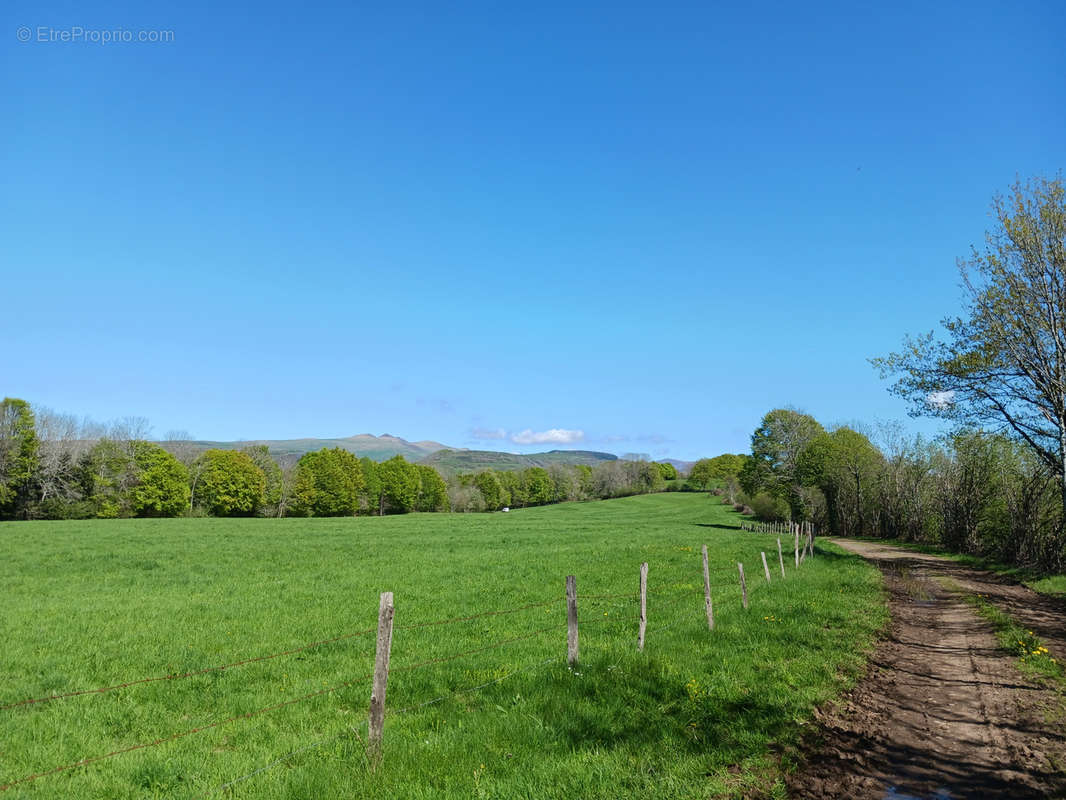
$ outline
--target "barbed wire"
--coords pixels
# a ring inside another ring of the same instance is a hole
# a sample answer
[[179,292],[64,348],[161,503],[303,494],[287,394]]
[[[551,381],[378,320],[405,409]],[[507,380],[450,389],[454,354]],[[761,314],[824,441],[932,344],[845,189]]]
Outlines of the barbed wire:
[[402,708],[392,713],[399,714],[409,713],[440,702],[454,696],[466,694],[470,694],[501,682],[513,676],[539,668],[551,663],[561,661],[556,656],[511,672],[504,675],[475,686],[455,690],[430,700]]
[[[374,627],[313,642],[281,652],[243,659],[222,665],[212,666],[186,672],[136,679],[103,687],[61,693],[34,698],[30,698],[0,706],[0,711],[12,709],[17,707],[72,697],[99,694],[149,683],[182,679],[275,659],[330,644],[375,633],[378,628]],[[460,617],[402,626],[397,626],[396,630],[414,630],[420,628],[464,622],[486,617],[512,614],[531,609],[544,607],[563,602],[566,599],[561,597],[554,600],[529,604],[515,608],[491,611]]]
[[[211,797],[223,793],[231,787],[257,776],[287,761],[295,756],[337,741],[353,733],[359,738],[359,733],[357,729],[351,728],[333,736],[319,740],[303,747],[298,748],[251,772],[234,779],[201,796],[201,798]],[[368,723],[364,721],[360,727],[365,727]]]
[[560,597],[553,600],[534,603],[514,608],[484,612],[465,616],[450,618],[442,620],[411,624],[402,626],[396,626],[396,630],[414,630],[429,627],[459,623],[488,617],[512,614],[527,610],[554,605],[565,601],[565,597]]
[[[295,749],[256,769],[251,772],[231,780],[202,796],[206,798],[220,794],[233,786],[266,772],[298,755],[333,743],[353,733],[358,737],[358,730],[351,728],[330,737],[324,738],[303,747]],[[536,669],[560,660],[559,658],[550,658],[510,672],[502,676],[475,686],[458,689],[427,701],[389,712],[389,716],[406,714],[437,703],[457,695],[470,694],[501,682],[516,675]],[[360,727],[366,727],[368,722],[364,721]]]
[[[374,676],[371,672],[357,678],[245,713],[100,755],[83,759],[19,778],[0,786],[0,793],[44,777],[95,763],[127,753],[161,745],[234,722],[252,718],[366,682]],[[29,699],[1,706],[1,710],[68,697],[106,692],[146,683],[180,679],[273,659],[348,639],[364,636],[374,632],[376,627],[322,640],[281,652],[188,672],[140,679],[97,689],[83,690]],[[392,672],[409,672],[538,637],[560,628],[556,624],[519,636],[513,637],[445,656],[428,659],[408,665],[393,668]],[[458,695],[476,692],[519,674],[560,660],[550,658],[471,687],[458,689],[427,701],[409,706],[392,713],[405,714]],[[519,612],[553,605],[564,600],[559,599],[529,604],[518,607],[399,627],[398,630],[412,630]],[[336,736],[322,739],[288,753],[248,774],[227,783],[210,793],[216,794],[266,771],[301,753],[320,747],[344,736],[348,732],[342,732]],[[674,608],[686,599],[702,594],[703,588],[688,587],[675,592],[651,592],[652,597],[676,594],[676,598],[662,608]],[[578,600],[635,599],[639,594],[624,593],[579,596]],[[657,634],[669,630],[690,618],[685,610],[666,625],[651,629],[648,633]],[[753,580],[748,590],[749,596],[764,587],[761,581]],[[731,604],[732,596],[716,601],[716,610]],[[715,573],[732,572],[734,567],[721,567],[709,571]],[[603,625],[605,620],[586,621],[583,625]],[[723,589],[720,584],[711,589]]]
[[176,680],[224,670],[294,654],[325,645],[363,636],[376,632],[376,627],[314,642],[278,653],[244,659],[232,663],[204,668],[187,672],[138,679],[104,687],[75,691],[28,699],[0,706],[0,710],[7,710],[21,706],[78,696],[97,694],[154,682]]
[[449,662],[470,655],[498,648],[509,644],[534,638],[550,631],[559,630],[560,625],[551,625],[528,634],[503,640],[492,644],[476,648],[469,649],[452,655],[424,660],[411,665],[390,669],[390,673],[405,672],[413,671],[430,665]]
[[[151,741],[115,750],[105,754],[84,759],[20,778],[0,786],[0,792],[34,780],[78,767],[88,765],[127,753],[160,745],[219,727],[232,722],[251,718],[348,687],[362,683],[373,678],[373,671],[354,680],[346,682],[279,703],[202,726],[198,726],[187,730]],[[471,654],[483,652],[542,635],[550,630],[557,630],[559,626],[555,625],[524,635],[507,639],[484,646],[467,650],[447,656],[425,660],[413,664],[391,669],[393,673],[413,671],[430,665],[449,662]]]
[[370,680],[374,676],[372,672],[359,678],[252,711],[201,726],[196,727],[148,742],[138,744],[115,750],[105,754],[84,759],[20,778],[0,786],[0,792],[6,791],[19,785],[78,767],[96,763],[120,755],[165,744],[198,733],[217,728],[232,722],[248,719],[323,695],[332,693]]

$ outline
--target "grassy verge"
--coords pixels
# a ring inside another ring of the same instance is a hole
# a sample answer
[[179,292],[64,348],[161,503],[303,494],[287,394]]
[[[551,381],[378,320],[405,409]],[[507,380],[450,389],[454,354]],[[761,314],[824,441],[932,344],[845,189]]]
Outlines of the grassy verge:
[[[794,743],[813,710],[853,683],[886,616],[877,570],[828,543],[782,581],[773,537],[737,531],[738,515],[706,495],[673,493],[482,515],[413,515],[380,519],[88,521],[0,525],[4,611],[0,616],[0,707],[29,698],[109,685],[141,677],[188,672],[374,628],[380,590],[393,590],[397,607],[382,764],[373,771],[365,755],[365,724],[374,636],[354,636],[270,660],[102,693],[0,709],[0,785],[59,766],[210,725],[203,731],[16,785],[2,797],[120,798],[494,797],[499,798],[734,797],[781,794],[779,753]],[[567,668],[563,578],[569,573],[578,577],[582,661]],[[648,636],[644,653],[636,651],[637,571],[641,560],[650,562]],[[700,547],[709,546],[717,627],[708,632],[703,607]],[[742,609],[735,562],[744,561],[752,607]],[[763,577],[760,550],[770,557],[772,582]]]
[[888,544],[917,552],[939,555],[974,568],[988,570],[1012,579],[1039,593],[1050,596],[1066,598],[1066,574],[1043,574],[1017,566],[1006,565],[992,560],[973,555],[954,553],[933,545],[911,542],[898,539],[863,539],[867,541]]
[[1061,688],[1066,688],[1066,671],[1050,653],[1039,637],[1019,624],[1015,619],[992,603],[984,595],[965,593],[965,600],[972,605],[978,614],[993,625],[1000,647],[1018,658],[1020,667],[1028,674],[1044,677],[1054,682]]

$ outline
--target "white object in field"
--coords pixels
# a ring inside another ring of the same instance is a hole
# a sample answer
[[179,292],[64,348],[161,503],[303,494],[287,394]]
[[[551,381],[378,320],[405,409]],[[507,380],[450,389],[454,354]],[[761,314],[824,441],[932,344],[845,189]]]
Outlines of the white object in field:
[[509,512],[509,507],[505,507],[501,510],[504,512]]

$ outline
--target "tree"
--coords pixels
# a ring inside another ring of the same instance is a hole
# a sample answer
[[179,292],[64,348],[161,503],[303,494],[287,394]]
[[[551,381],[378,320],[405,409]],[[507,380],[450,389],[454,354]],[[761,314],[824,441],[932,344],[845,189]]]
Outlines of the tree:
[[382,486],[378,471],[378,465],[368,457],[361,457],[359,460],[364,479],[364,487],[360,497],[360,508],[369,514],[378,513],[381,507],[381,496]]
[[676,466],[667,462],[656,462],[656,465],[660,472],[663,479],[669,481],[678,479],[678,472]]
[[354,515],[358,509],[360,493],[364,485],[360,464],[353,454],[340,448],[332,448],[306,453],[298,461],[290,504],[291,514],[298,516],[339,516]]
[[491,470],[486,470],[476,474],[473,479],[473,484],[481,494],[486,509],[492,511],[497,510],[503,506],[501,499],[502,493],[502,488],[500,482],[495,473]]
[[747,457],[743,455],[724,454],[711,458],[701,459],[694,464],[689,473],[689,479],[694,485],[704,488],[708,488],[716,484],[726,483],[730,479],[736,479],[744,465]]
[[79,460],[91,447],[94,433],[92,424],[79,422],[73,415],[57,413],[47,408],[38,408],[35,413],[35,426],[39,442],[39,465],[36,482],[39,507],[36,513],[47,518],[62,518],[88,516],[90,512],[83,503],[81,482],[78,468]]
[[572,465],[560,464],[551,464],[547,469],[553,486],[552,493],[554,502],[563,502],[577,500],[580,496],[580,474]]
[[197,503],[214,516],[245,516],[254,514],[263,502],[266,485],[266,475],[248,453],[232,450],[212,449],[204,452],[198,460],[203,462],[199,473]]
[[419,475],[415,467],[398,454],[378,465],[378,473],[381,483],[381,504],[379,508],[381,513],[407,513],[413,509],[417,498],[419,482]]
[[521,476],[522,483],[525,490],[526,501],[527,505],[540,505],[552,503],[554,487],[550,475],[543,467],[532,467],[522,471]]
[[865,435],[842,426],[831,433],[822,433],[813,438],[796,459],[795,477],[802,485],[818,487],[824,495],[830,528],[834,534],[859,535],[867,534],[876,514],[877,484],[883,468],[883,456]]
[[130,493],[130,508],[137,517],[174,517],[185,511],[189,502],[188,472],[175,457],[159,446],[149,442],[139,441],[134,443],[133,463],[137,472],[137,480]]
[[963,315],[944,319],[941,339],[933,333],[905,340],[903,351],[871,360],[884,377],[897,376],[891,391],[911,402],[911,415],[927,415],[1007,433],[1027,445],[1058,479],[1062,502],[1066,506],[1066,188],[1061,177],[1051,180],[1040,178],[1012,185],[1009,195],[995,197],[991,208],[996,223],[986,235],[983,251],[972,247],[970,257],[958,261],[964,288]]
[[252,461],[263,473],[265,481],[263,495],[259,511],[260,515],[267,516],[281,516],[280,509],[284,487],[284,477],[281,468],[270,454],[268,445],[252,445],[242,449],[242,453],[247,454]]
[[741,484],[749,496],[763,490],[772,496],[784,498],[788,502],[793,519],[805,519],[808,514],[808,504],[801,491],[796,472],[798,458],[810,441],[824,432],[824,428],[811,416],[795,409],[783,408],[768,412],[752,435],[751,456],[743,466],[739,475]]
[[188,508],[190,492],[187,471],[174,457],[157,445],[143,440],[118,441],[111,439],[101,439],[84,455],[79,464],[83,489],[94,515],[102,518],[137,516],[176,516]]
[[415,503],[415,510],[425,512],[433,512],[447,510],[448,504],[447,487],[443,479],[435,469],[427,465],[413,465],[419,480],[418,494]]
[[39,443],[35,427],[34,415],[29,404],[24,400],[6,397],[0,405],[0,516],[26,516],[34,494],[34,483],[39,465]]

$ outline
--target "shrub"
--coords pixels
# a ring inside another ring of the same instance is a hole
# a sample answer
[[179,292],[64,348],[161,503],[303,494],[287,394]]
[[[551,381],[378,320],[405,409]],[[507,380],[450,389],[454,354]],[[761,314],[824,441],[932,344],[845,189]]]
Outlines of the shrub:
[[764,492],[759,492],[751,500],[752,513],[758,520],[768,522],[786,521],[789,517],[789,505],[783,498],[776,498]]

